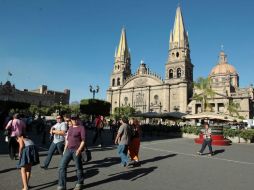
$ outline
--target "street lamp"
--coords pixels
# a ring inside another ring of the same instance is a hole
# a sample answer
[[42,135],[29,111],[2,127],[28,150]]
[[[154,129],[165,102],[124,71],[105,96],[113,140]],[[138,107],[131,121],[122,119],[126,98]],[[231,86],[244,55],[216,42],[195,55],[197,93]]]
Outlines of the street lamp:
[[97,85],[95,90],[92,85],[89,85],[90,91],[92,94],[93,92],[93,99],[95,99],[95,93],[98,93],[99,91],[99,86]]

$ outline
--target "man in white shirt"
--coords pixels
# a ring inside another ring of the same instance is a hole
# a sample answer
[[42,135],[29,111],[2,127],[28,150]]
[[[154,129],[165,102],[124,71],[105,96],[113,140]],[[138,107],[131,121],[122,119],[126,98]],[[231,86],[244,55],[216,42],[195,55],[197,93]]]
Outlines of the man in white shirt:
[[40,167],[44,169],[48,169],[49,164],[54,153],[56,149],[58,150],[59,154],[63,155],[63,150],[65,139],[65,134],[67,130],[67,126],[65,122],[63,121],[63,117],[59,115],[56,117],[57,123],[53,126],[52,126],[50,131],[50,135],[53,135],[53,142],[52,142],[48,151],[48,154],[44,162],[44,165]]

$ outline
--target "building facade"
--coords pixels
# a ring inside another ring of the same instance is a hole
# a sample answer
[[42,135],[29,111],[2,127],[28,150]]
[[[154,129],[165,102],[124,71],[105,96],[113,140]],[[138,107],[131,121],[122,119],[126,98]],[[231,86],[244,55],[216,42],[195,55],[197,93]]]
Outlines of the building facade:
[[187,110],[189,101],[192,96],[193,68],[190,57],[190,52],[188,36],[185,27],[180,7],[177,7],[173,30],[170,32],[170,40],[167,61],[165,65],[165,78],[164,80],[158,75],[150,70],[142,60],[139,67],[135,73],[131,73],[131,55],[128,47],[126,33],[125,29],[123,27],[118,48],[115,54],[114,65],[110,80],[110,85],[107,91],[107,101],[111,103],[112,107],[112,114],[116,107],[129,106],[134,107],[136,111],[142,113],[151,111],[156,112],[170,112],[175,111],[186,112]]
[[[168,59],[165,65],[165,79],[150,70],[142,60],[139,67],[135,73],[131,73],[131,57],[127,42],[126,31],[122,29],[121,37],[117,51],[115,53],[114,65],[110,80],[110,84],[107,93],[107,101],[111,103],[113,114],[116,107],[131,106],[138,112],[172,112],[176,111],[193,114],[202,112],[202,103],[192,98],[193,93],[199,94],[198,90],[193,87],[193,64],[191,63],[189,42],[180,7],[177,7],[173,30],[171,31],[170,35],[168,55]],[[230,103],[241,105],[237,109],[240,116],[247,118],[254,118],[254,91],[252,85],[246,88],[239,88],[239,76],[235,68],[227,62],[227,55],[221,50],[219,57],[219,62],[212,70],[209,76],[212,88],[216,96],[208,98],[208,102],[211,112],[229,114],[228,107]]]
[[[236,70],[233,66],[229,64],[227,60],[227,56],[224,51],[221,51],[219,55],[219,61],[217,65],[212,69],[209,75],[210,80],[211,84],[211,88],[215,93],[214,97],[209,97],[208,100],[209,107],[209,111],[217,113],[230,114],[228,110],[228,106],[232,103],[239,106],[237,110],[239,115],[246,119],[253,118],[254,114],[254,92],[252,84],[246,88],[239,88],[239,76]],[[193,99],[188,106],[190,113],[196,114],[202,112],[202,107],[201,102]],[[200,92],[196,89],[194,89],[194,93],[198,94],[203,92]],[[236,112],[232,115],[236,116]]]
[[16,89],[14,84],[13,86],[10,81],[8,81],[4,84],[0,83],[0,101],[7,102],[9,101],[14,102],[28,103],[28,104],[40,106],[50,106],[54,104],[69,104],[70,94],[70,90],[65,88],[64,92],[60,92],[49,90],[48,90],[46,85],[43,85],[39,87],[39,88],[35,90],[29,91],[27,89],[21,90]]

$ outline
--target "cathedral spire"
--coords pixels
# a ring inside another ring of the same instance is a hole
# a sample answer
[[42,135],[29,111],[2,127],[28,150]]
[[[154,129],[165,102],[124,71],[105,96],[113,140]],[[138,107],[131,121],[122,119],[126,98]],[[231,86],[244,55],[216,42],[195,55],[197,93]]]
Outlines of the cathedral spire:
[[128,48],[126,34],[125,28],[123,26],[122,30],[119,44],[118,49],[116,53],[115,58],[118,61],[125,61],[127,57],[128,59],[130,56],[130,54]]
[[185,29],[184,23],[180,6],[178,5],[176,12],[175,20],[174,25],[173,32],[171,32],[170,37],[170,49],[177,48],[188,48],[189,46],[188,37],[187,33]]

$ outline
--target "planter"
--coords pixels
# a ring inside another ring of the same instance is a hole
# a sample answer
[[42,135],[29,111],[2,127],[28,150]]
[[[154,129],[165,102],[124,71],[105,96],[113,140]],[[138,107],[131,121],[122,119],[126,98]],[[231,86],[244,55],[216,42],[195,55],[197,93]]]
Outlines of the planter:
[[226,137],[234,143],[251,143],[251,141],[250,140],[246,140],[240,137],[241,138],[237,137]]
[[[227,146],[231,144],[231,141],[230,140],[225,138],[223,135],[223,127],[219,127],[215,126],[211,128],[212,133],[211,134],[212,141],[212,145],[223,146]],[[203,140],[203,136],[202,129],[200,135],[199,133],[199,138],[195,138],[195,143],[200,144],[202,144],[204,139]]]
[[194,139],[200,137],[198,135],[186,133],[183,133],[182,136],[184,138],[189,138]]

